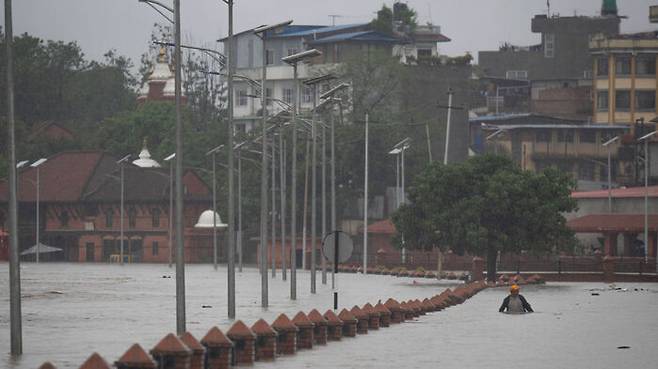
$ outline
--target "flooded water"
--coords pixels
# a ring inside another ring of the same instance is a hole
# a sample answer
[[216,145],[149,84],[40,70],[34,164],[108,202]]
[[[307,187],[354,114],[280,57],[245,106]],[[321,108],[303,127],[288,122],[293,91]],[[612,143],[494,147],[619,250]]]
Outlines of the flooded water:
[[[501,315],[496,310],[507,291],[500,289],[485,290],[464,304],[354,339],[347,339],[269,363],[256,363],[255,368],[477,368],[519,365],[535,368],[655,368],[658,357],[658,322],[655,309],[658,304],[658,284],[618,285],[628,291],[609,290],[604,284],[561,284],[523,287],[522,292],[538,313],[520,316]],[[9,323],[8,266],[5,262],[0,268],[0,367],[16,369],[36,368],[47,359],[60,368],[77,368],[91,352],[97,351],[109,361],[114,361],[135,341],[149,351],[166,333],[175,331],[175,282],[173,270],[161,265],[22,264],[24,354],[17,362],[9,358]],[[307,312],[313,308],[323,311],[332,307],[331,285],[322,286],[318,272],[318,293],[311,296],[308,273],[298,272],[298,301],[289,300],[289,282],[270,279],[270,308],[264,311],[260,306],[260,277],[256,269],[247,269],[236,277],[237,316],[250,325],[261,316],[270,322],[281,312],[293,315],[300,310]],[[189,265],[186,270],[187,308],[188,330],[200,339],[213,324],[227,330],[232,322],[226,318],[226,268],[215,271],[209,265]],[[392,297],[402,299],[428,297],[455,283],[420,280],[417,285],[407,278],[342,274],[339,280],[341,308]],[[601,289],[596,297],[590,289]]]

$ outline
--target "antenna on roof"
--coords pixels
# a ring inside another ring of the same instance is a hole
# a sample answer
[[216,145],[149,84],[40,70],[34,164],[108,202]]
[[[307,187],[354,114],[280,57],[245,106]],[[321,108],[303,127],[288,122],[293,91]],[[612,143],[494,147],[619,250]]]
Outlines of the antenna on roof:
[[329,14],[331,15],[327,15],[332,19],[332,26],[335,26],[336,18],[341,18],[344,16],[335,14]]

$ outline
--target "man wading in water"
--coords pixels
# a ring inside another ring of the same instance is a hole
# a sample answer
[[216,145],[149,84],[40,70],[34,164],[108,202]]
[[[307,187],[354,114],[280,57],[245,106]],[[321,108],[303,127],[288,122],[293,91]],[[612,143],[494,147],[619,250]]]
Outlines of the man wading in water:
[[512,285],[510,289],[510,294],[504,299],[502,304],[498,312],[506,312],[510,314],[519,314],[533,311],[530,305],[523,296],[518,293],[520,289],[518,285]]

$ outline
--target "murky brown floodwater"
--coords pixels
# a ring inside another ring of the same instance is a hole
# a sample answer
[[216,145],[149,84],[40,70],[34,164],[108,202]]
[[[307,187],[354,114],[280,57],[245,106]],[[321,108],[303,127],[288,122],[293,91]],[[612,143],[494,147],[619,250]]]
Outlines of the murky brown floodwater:
[[[626,291],[608,290],[605,284],[561,284],[524,287],[522,292],[538,313],[522,316],[510,316],[497,313],[497,309],[506,291],[499,289],[485,290],[464,304],[408,322],[352,339],[347,339],[269,363],[257,363],[254,368],[498,368],[510,365],[539,368],[655,368],[658,358],[657,284],[619,285],[630,289]],[[0,271],[0,367],[20,369],[37,368],[43,361],[50,360],[60,369],[76,369],[92,351],[97,351],[109,361],[114,361],[135,341],[148,350],[164,335],[175,330],[175,282],[172,269],[159,265],[29,264],[22,265],[24,355],[17,362],[9,358],[9,325],[8,264],[2,263]],[[331,288],[318,283],[318,295],[310,295],[308,273],[298,273],[298,301],[289,301],[289,283],[270,279],[270,308],[264,311],[260,306],[260,279],[257,269],[246,269],[237,278],[237,316],[250,325],[261,316],[270,322],[281,312],[292,314],[314,308],[324,311],[332,306]],[[226,268],[215,271],[208,265],[189,265],[186,270],[188,329],[199,339],[213,324],[227,330],[231,323],[226,317]],[[341,274],[341,307],[395,297],[401,299],[428,297],[452,285],[425,279],[415,286],[406,278]],[[606,289],[594,297],[589,290],[594,288]],[[631,346],[622,351],[617,346]]]

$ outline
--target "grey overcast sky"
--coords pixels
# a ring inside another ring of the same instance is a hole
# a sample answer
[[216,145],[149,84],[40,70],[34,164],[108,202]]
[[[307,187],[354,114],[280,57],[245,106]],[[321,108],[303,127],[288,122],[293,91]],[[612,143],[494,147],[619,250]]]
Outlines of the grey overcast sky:
[[[134,0],[14,0],[14,34],[27,33],[41,38],[68,41],[76,40],[90,59],[98,59],[112,47],[138,64],[140,55],[145,51],[153,23],[164,20],[149,7]],[[449,43],[441,45],[441,52],[450,55],[464,54],[467,50],[476,55],[478,51],[495,49],[505,40],[522,46],[539,42],[539,36],[530,32],[530,20],[534,14],[546,14],[547,0],[408,0],[408,4],[418,12],[420,23],[431,22],[441,27],[443,33],[453,40]],[[393,0],[235,0],[236,32],[255,26],[292,19],[298,24],[332,24],[329,15],[339,15],[335,24],[361,23],[371,20],[384,3],[391,5]],[[182,27],[184,40],[197,44],[212,45],[215,40],[227,33],[227,10],[223,0],[181,0]],[[633,32],[658,29],[658,25],[648,23],[648,8],[650,4],[658,4],[658,0],[618,0],[620,13],[629,17],[622,21],[622,32]],[[552,13],[563,15],[595,15],[600,11],[601,0],[550,0]],[[4,6],[0,11],[4,27]],[[174,0],[160,0],[170,5]]]

